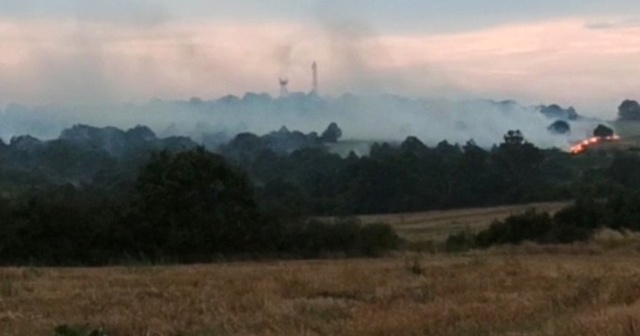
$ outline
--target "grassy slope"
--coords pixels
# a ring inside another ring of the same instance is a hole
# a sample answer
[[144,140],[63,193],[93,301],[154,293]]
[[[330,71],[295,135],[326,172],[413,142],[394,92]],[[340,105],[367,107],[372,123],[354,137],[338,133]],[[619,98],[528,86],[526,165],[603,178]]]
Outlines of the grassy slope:
[[519,214],[531,209],[536,209],[540,211],[545,211],[553,213],[568,205],[567,201],[557,203],[543,203],[509,206],[443,211],[435,211],[419,213],[413,213],[393,215],[372,215],[359,217],[363,223],[384,222],[392,225],[401,237],[411,241],[425,240],[444,241],[449,234],[463,231],[476,232],[487,227],[495,220],[501,220],[513,214]]
[[[62,324],[102,326],[114,335],[483,335],[590,335],[613,336],[640,335],[640,265],[637,261],[640,237],[610,233],[600,235],[589,245],[546,248],[533,246],[460,255],[401,255],[375,260],[297,261],[161,267],[119,267],[95,269],[0,268],[0,335],[50,335],[54,327]],[[387,220],[400,229],[417,227],[423,236],[433,238],[461,228],[477,229],[494,219],[525,210],[526,206],[383,216],[364,216],[363,221]],[[536,208],[554,211],[564,204],[540,204]],[[603,248],[614,248],[621,253],[603,253]]]
[[467,335],[637,335],[640,327],[640,287],[637,281],[640,275],[640,265],[635,257],[499,254],[479,254],[466,256],[419,256],[412,260],[401,257],[378,260],[307,261],[145,268],[61,269],[2,269],[0,285],[0,335],[50,335],[54,326],[65,323],[81,325],[103,326],[114,335]]

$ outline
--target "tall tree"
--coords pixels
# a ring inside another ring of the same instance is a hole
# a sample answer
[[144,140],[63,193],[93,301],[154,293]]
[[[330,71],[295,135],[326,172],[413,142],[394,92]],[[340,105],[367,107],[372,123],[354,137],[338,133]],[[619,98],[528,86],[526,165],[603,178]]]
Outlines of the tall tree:
[[618,116],[619,120],[640,120],[640,105],[637,101],[631,100],[624,100],[621,104],[618,109]]
[[227,164],[221,156],[207,152],[202,147],[191,151],[174,154],[165,151],[153,155],[146,167],[142,171],[137,181],[138,201],[137,209],[142,223],[139,239],[147,239],[146,244],[147,252],[154,256],[154,249],[175,256],[184,256],[188,259],[201,260],[216,253],[227,253],[243,251],[249,252],[261,249],[265,243],[266,228],[262,227],[251,184],[245,174]]

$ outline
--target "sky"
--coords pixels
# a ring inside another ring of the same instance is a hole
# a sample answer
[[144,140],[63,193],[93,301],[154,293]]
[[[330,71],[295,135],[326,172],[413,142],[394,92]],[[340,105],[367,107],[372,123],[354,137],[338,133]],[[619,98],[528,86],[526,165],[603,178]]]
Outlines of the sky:
[[208,100],[230,94],[240,95],[248,91],[278,94],[278,77],[288,77],[291,91],[308,91],[311,85],[311,62],[318,61],[321,94],[338,95],[347,92],[371,94],[389,93],[415,97],[430,97],[456,99],[514,99],[526,104],[549,104],[574,105],[582,114],[613,118],[621,101],[627,98],[640,100],[640,2],[624,0],[565,0],[561,2],[542,0],[349,0],[243,0],[227,1],[205,0],[0,0],[0,103],[59,104],[142,101],[154,98],[171,99],[188,99],[194,95]]

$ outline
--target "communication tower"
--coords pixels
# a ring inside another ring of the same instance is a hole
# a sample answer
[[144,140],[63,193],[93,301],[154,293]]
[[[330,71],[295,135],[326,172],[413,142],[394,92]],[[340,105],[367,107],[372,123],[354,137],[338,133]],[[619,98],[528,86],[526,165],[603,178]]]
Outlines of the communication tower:
[[318,70],[317,63],[314,61],[312,65],[312,77],[313,75],[312,84],[312,88],[311,92],[315,94],[318,94]]
[[288,86],[288,82],[289,82],[288,78],[279,78],[280,90],[280,97],[283,98],[287,97],[289,95]]

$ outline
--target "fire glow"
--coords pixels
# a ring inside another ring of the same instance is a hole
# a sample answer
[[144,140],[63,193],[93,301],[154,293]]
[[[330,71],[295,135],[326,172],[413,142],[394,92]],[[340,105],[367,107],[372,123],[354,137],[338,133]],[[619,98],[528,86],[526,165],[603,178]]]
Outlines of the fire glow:
[[617,135],[611,135],[613,136],[601,137],[593,137],[586,139],[575,145],[571,146],[570,152],[575,155],[582,153],[590,147],[599,143],[606,142],[612,142],[620,140],[620,137]]

